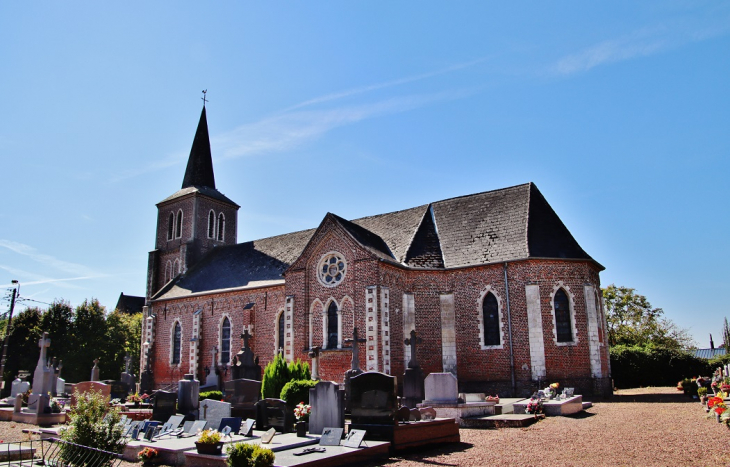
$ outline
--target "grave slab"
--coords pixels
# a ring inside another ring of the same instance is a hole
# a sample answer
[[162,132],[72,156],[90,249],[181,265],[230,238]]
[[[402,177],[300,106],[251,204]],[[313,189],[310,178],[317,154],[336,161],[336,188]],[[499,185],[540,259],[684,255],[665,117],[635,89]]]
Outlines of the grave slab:
[[479,417],[464,419],[462,427],[467,428],[520,428],[529,426],[544,418],[544,414],[538,415],[537,419],[533,414],[503,414],[484,417]]
[[275,466],[280,467],[336,467],[350,465],[388,456],[391,443],[382,441],[367,441],[367,447],[354,448],[350,448],[342,446],[327,446],[325,453],[315,453],[298,456],[292,455],[296,452],[300,452],[302,449],[293,449],[280,452],[276,454]]
[[[583,410],[583,406],[582,395],[578,395],[564,400],[549,400],[543,402],[543,409],[546,416],[563,416],[577,413]],[[518,402],[513,405],[515,414],[526,414],[526,407],[530,399],[526,399],[526,400]]]
[[[285,434],[277,434],[270,444],[261,444],[260,436],[264,432],[256,432],[257,436],[254,438],[249,438],[237,439],[232,442],[245,442],[251,444],[259,444],[275,452],[277,459],[282,451],[287,451],[300,450],[308,446],[314,445],[318,443],[319,437],[313,436],[309,436],[302,438],[291,433]],[[226,467],[226,455],[217,456],[198,454],[196,449],[184,453],[186,465],[198,467]],[[278,466],[280,464],[275,460],[274,466]],[[225,454],[225,446],[223,451]]]
[[459,426],[462,426],[462,420],[466,418],[475,417],[491,416],[495,414],[495,402],[452,403],[439,403],[431,401],[427,403],[418,404],[418,407],[432,407],[436,412],[438,418],[453,418]]

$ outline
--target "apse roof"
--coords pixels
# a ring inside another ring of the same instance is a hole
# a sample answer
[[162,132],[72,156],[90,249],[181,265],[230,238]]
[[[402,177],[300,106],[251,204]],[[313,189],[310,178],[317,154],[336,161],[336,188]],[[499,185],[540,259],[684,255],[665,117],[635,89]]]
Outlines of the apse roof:
[[[572,259],[594,261],[579,245],[533,183],[439,201],[409,209],[348,221],[333,214],[327,214],[345,228],[356,241],[379,258],[414,269],[429,268],[456,268],[532,258]],[[199,292],[283,283],[283,274],[300,255],[314,234],[315,229],[311,229],[230,246],[216,247],[186,273],[174,279],[153,298],[173,298]]]

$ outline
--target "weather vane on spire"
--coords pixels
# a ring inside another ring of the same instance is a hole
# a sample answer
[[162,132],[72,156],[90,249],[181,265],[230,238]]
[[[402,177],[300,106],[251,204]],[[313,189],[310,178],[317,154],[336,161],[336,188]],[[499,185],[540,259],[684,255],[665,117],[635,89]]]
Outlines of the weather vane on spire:
[[201,98],[204,102],[204,106],[205,108],[205,103],[209,101],[206,99],[207,89],[202,91],[203,95],[203,97]]

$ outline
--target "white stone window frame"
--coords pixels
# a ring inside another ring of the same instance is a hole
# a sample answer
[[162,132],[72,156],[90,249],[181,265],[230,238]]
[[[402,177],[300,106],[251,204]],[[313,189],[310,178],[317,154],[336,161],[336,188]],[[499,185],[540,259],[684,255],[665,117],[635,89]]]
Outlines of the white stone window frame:
[[[233,348],[233,338],[234,334],[233,329],[233,321],[228,313],[224,313],[219,319],[218,328],[218,352],[217,363],[220,365],[230,365],[231,362],[234,355]],[[222,360],[223,338],[222,334],[223,328],[223,324],[226,318],[229,320],[230,325],[229,348],[229,362],[224,364]]]
[[[477,304],[477,311],[480,340],[480,346],[481,350],[495,350],[504,348],[505,335],[504,334],[503,307],[503,302],[501,297],[491,285],[489,285],[481,291]],[[499,345],[485,345],[485,331],[483,315],[483,304],[484,300],[489,293],[493,294],[497,300],[500,343]]]
[[181,262],[179,259],[175,259],[173,263],[172,273],[171,278],[170,280],[180,274],[182,270],[181,267]]
[[[286,326],[285,308],[280,308],[280,310],[276,313],[274,327],[274,344],[275,342],[274,351],[275,356],[279,351],[279,349],[284,349],[285,345],[285,342],[281,342],[279,337],[280,333],[280,321],[283,315],[284,317],[284,326]],[[284,338],[286,341],[286,329],[284,329]]]
[[[552,320],[552,330],[554,343],[558,346],[574,346],[578,344],[579,340],[578,338],[575,314],[574,296],[569,287],[561,281],[559,281],[554,287],[550,295],[550,308]],[[564,291],[568,297],[572,339],[571,341],[563,342],[558,342],[557,335],[557,329],[555,309],[554,299],[557,291],[561,289]]]
[[308,338],[309,349],[312,349],[314,345],[313,338],[313,317],[316,311],[324,309],[322,302],[317,298],[310,304],[309,320],[309,324],[308,322],[309,327]]
[[[171,367],[175,367],[180,368],[182,364],[183,343],[184,329],[182,323],[179,318],[175,318],[171,324],[170,330],[169,361]],[[176,363],[173,362],[174,353],[174,349],[175,329],[177,323],[180,327],[180,346],[178,358],[178,362]]]
[[[342,348],[342,306],[331,296],[326,302],[325,306],[322,313],[323,332],[322,345],[322,350],[333,350]],[[329,323],[329,316],[328,312],[329,308],[333,302],[337,307],[338,331],[337,344],[336,348],[332,348],[328,347],[329,335],[328,331]]]
[[[325,287],[329,288],[333,288],[338,286],[344,282],[349,266],[345,256],[341,253],[337,251],[330,251],[324,254],[323,254],[317,264],[316,271],[316,276],[319,283]],[[336,282],[327,283],[324,279],[322,275],[322,267],[333,255],[343,262],[345,266],[342,272],[342,276],[340,280]]]
[[175,221],[175,239],[177,239],[182,238],[182,234],[184,218],[183,210],[179,209],[176,216]]
[[212,209],[210,209],[208,215],[208,224],[206,234],[208,239],[216,239],[216,221],[217,217],[215,211]]
[[216,233],[215,237],[216,241],[225,241],[225,215],[223,212],[219,212],[217,217],[216,226]]

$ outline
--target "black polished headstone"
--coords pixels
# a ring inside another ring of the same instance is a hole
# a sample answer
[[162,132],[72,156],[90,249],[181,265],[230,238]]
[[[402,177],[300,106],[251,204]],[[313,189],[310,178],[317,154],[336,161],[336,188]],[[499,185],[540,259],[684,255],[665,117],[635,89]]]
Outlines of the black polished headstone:
[[260,431],[264,431],[274,427],[277,431],[284,433],[292,432],[294,421],[293,409],[287,406],[285,401],[278,399],[264,399],[256,403],[256,429]]
[[153,420],[164,421],[168,420],[171,416],[176,415],[177,409],[176,405],[177,401],[177,394],[171,392],[161,391],[157,391],[155,394],[152,415]]
[[394,425],[396,412],[398,407],[397,400],[397,378],[378,372],[367,372],[351,378],[351,418],[353,424],[364,425],[370,424],[387,425]]
[[260,400],[261,390],[261,382],[256,380],[242,379],[238,379],[225,382],[225,402],[231,403],[231,415],[236,417],[249,418],[256,418],[256,411],[255,404]]
[[126,400],[129,393],[129,387],[127,383],[122,381],[114,381],[110,383],[110,398],[115,399]]

